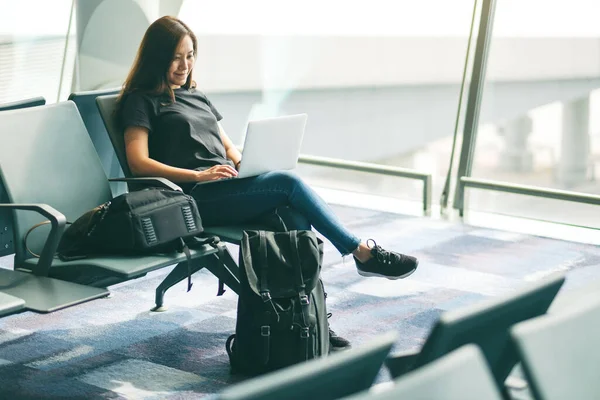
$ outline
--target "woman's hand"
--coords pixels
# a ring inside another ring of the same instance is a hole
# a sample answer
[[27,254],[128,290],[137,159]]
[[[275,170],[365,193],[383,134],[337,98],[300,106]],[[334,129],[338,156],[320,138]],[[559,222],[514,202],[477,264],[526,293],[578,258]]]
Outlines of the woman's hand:
[[202,171],[198,171],[197,177],[198,181],[209,181],[216,180],[233,177],[237,176],[238,172],[234,168],[229,165],[217,165]]

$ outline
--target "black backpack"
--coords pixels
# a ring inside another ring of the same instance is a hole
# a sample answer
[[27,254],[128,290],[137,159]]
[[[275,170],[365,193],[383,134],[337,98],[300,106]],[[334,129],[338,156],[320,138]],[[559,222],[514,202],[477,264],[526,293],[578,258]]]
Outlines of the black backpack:
[[240,291],[238,300],[236,330],[227,340],[226,349],[229,356],[232,372],[253,375],[270,371],[329,354],[329,338],[324,290],[320,275],[323,253],[323,243],[311,230],[283,232],[255,231],[244,231],[240,249]]
[[[184,192],[157,188],[151,188],[122,194],[82,215],[67,228],[62,236],[57,249],[57,256],[63,261],[68,261],[82,259],[90,256],[104,254],[134,255],[172,252],[176,251],[185,252],[188,262],[188,291],[192,288],[189,247],[198,247],[204,244],[210,244],[218,248],[219,237],[201,238],[197,236],[203,232],[202,222],[195,200]],[[38,224],[30,229],[24,238],[26,247],[32,255],[37,256],[27,248],[26,237]],[[219,295],[223,292],[223,283],[219,282]]]
[[202,222],[194,199],[183,192],[157,188],[151,188],[122,194],[84,214],[65,230],[58,247],[58,255],[64,260],[98,254],[133,254],[169,252],[179,249],[181,245],[181,239],[195,237],[203,232]]

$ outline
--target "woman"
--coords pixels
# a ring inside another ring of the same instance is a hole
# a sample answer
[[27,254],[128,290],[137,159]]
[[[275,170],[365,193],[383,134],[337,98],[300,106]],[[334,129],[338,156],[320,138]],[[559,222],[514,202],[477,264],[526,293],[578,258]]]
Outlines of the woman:
[[127,157],[130,170],[136,176],[160,176],[177,183],[197,201],[204,226],[237,224],[253,221],[279,208],[286,208],[298,217],[293,227],[297,229],[315,229],[332,242],[342,255],[352,254],[359,274],[365,276],[381,276],[390,279],[404,278],[416,270],[418,262],[414,257],[383,249],[374,242],[369,246],[344,228],[327,204],[297,176],[288,172],[270,172],[254,177],[236,180],[229,180],[203,185],[198,183],[237,176],[242,157],[220,125],[221,115],[202,92],[196,90],[192,75],[197,49],[197,38],[186,24],[174,17],[162,17],[153,23],[146,31],[133,66],[125,82],[117,107],[119,118],[124,130]]

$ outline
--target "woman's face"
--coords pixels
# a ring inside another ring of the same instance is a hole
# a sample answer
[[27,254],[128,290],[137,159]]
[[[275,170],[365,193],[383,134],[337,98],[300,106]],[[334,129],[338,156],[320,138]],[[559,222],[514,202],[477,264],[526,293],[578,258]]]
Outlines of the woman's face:
[[178,88],[185,84],[190,73],[194,65],[195,57],[192,40],[189,35],[183,37],[179,43],[168,71],[167,76],[168,81],[172,89]]

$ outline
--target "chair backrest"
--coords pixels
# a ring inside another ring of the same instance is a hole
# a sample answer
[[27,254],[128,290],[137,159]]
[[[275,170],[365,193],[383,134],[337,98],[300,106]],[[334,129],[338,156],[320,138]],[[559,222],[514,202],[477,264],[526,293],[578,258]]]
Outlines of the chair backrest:
[[[541,315],[545,313],[565,280],[564,274],[556,274],[550,277],[529,285],[506,296],[491,299],[476,305],[444,313],[436,323],[421,350],[412,367],[416,368],[424,365],[466,344],[473,343],[478,345],[485,356],[499,388],[503,387],[505,380],[517,361],[517,356],[509,338],[509,328],[516,323]],[[389,368],[393,375],[393,368]],[[391,367],[391,363],[385,363]]]
[[[12,217],[12,213],[4,209],[0,211],[0,257],[2,257],[14,253],[13,234],[14,236]],[[33,98],[25,99],[13,102],[0,104],[0,112],[5,111],[25,108],[44,105],[46,101],[44,97],[37,97]],[[5,190],[1,182],[0,183],[0,203],[6,203],[8,200]]]
[[281,400],[310,399],[331,400],[350,395],[368,389],[372,384],[380,370],[386,356],[397,337],[396,333],[392,332],[381,336],[366,345],[334,354],[324,358],[315,359],[232,386],[216,397],[225,400]]
[[600,296],[587,304],[580,304],[570,310],[564,310],[560,313],[547,315],[517,324],[510,330],[521,361],[522,367],[534,397],[539,400],[576,399],[600,399]]
[[118,95],[116,94],[110,95],[100,96],[96,98],[96,103],[105,126],[109,137],[122,169],[126,177],[131,177],[133,176],[128,166],[124,138],[124,133],[120,127],[116,117],[116,102]]
[[[0,143],[10,143],[0,147],[0,175],[10,203],[42,203],[50,205],[65,215],[68,221],[72,221],[90,209],[111,199],[111,193],[104,170],[77,109],[73,102],[68,101],[51,105],[8,111],[0,113]],[[28,229],[44,219],[34,212],[18,211],[14,215],[16,264],[27,258],[22,239]],[[28,239],[28,244],[33,251],[40,251],[45,240],[48,230],[38,229]]]
[[[117,95],[120,89],[104,89],[102,90],[88,91],[71,93],[68,99],[75,103],[78,109],[89,135],[102,163],[105,172],[109,178],[115,178],[124,176],[119,162],[96,103],[96,98],[105,95]],[[112,183],[114,187],[119,189],[116,195],[126,191],[126,184],[122,183]]]
[[496,385],[482,353],[477,346],[471,344],[462,347],[429,364],[409,373],[394,381],[392,387],[376,393],[364,392],[344,400],[394,400],[398,399],[427,400],[502,400],[502,396]]

